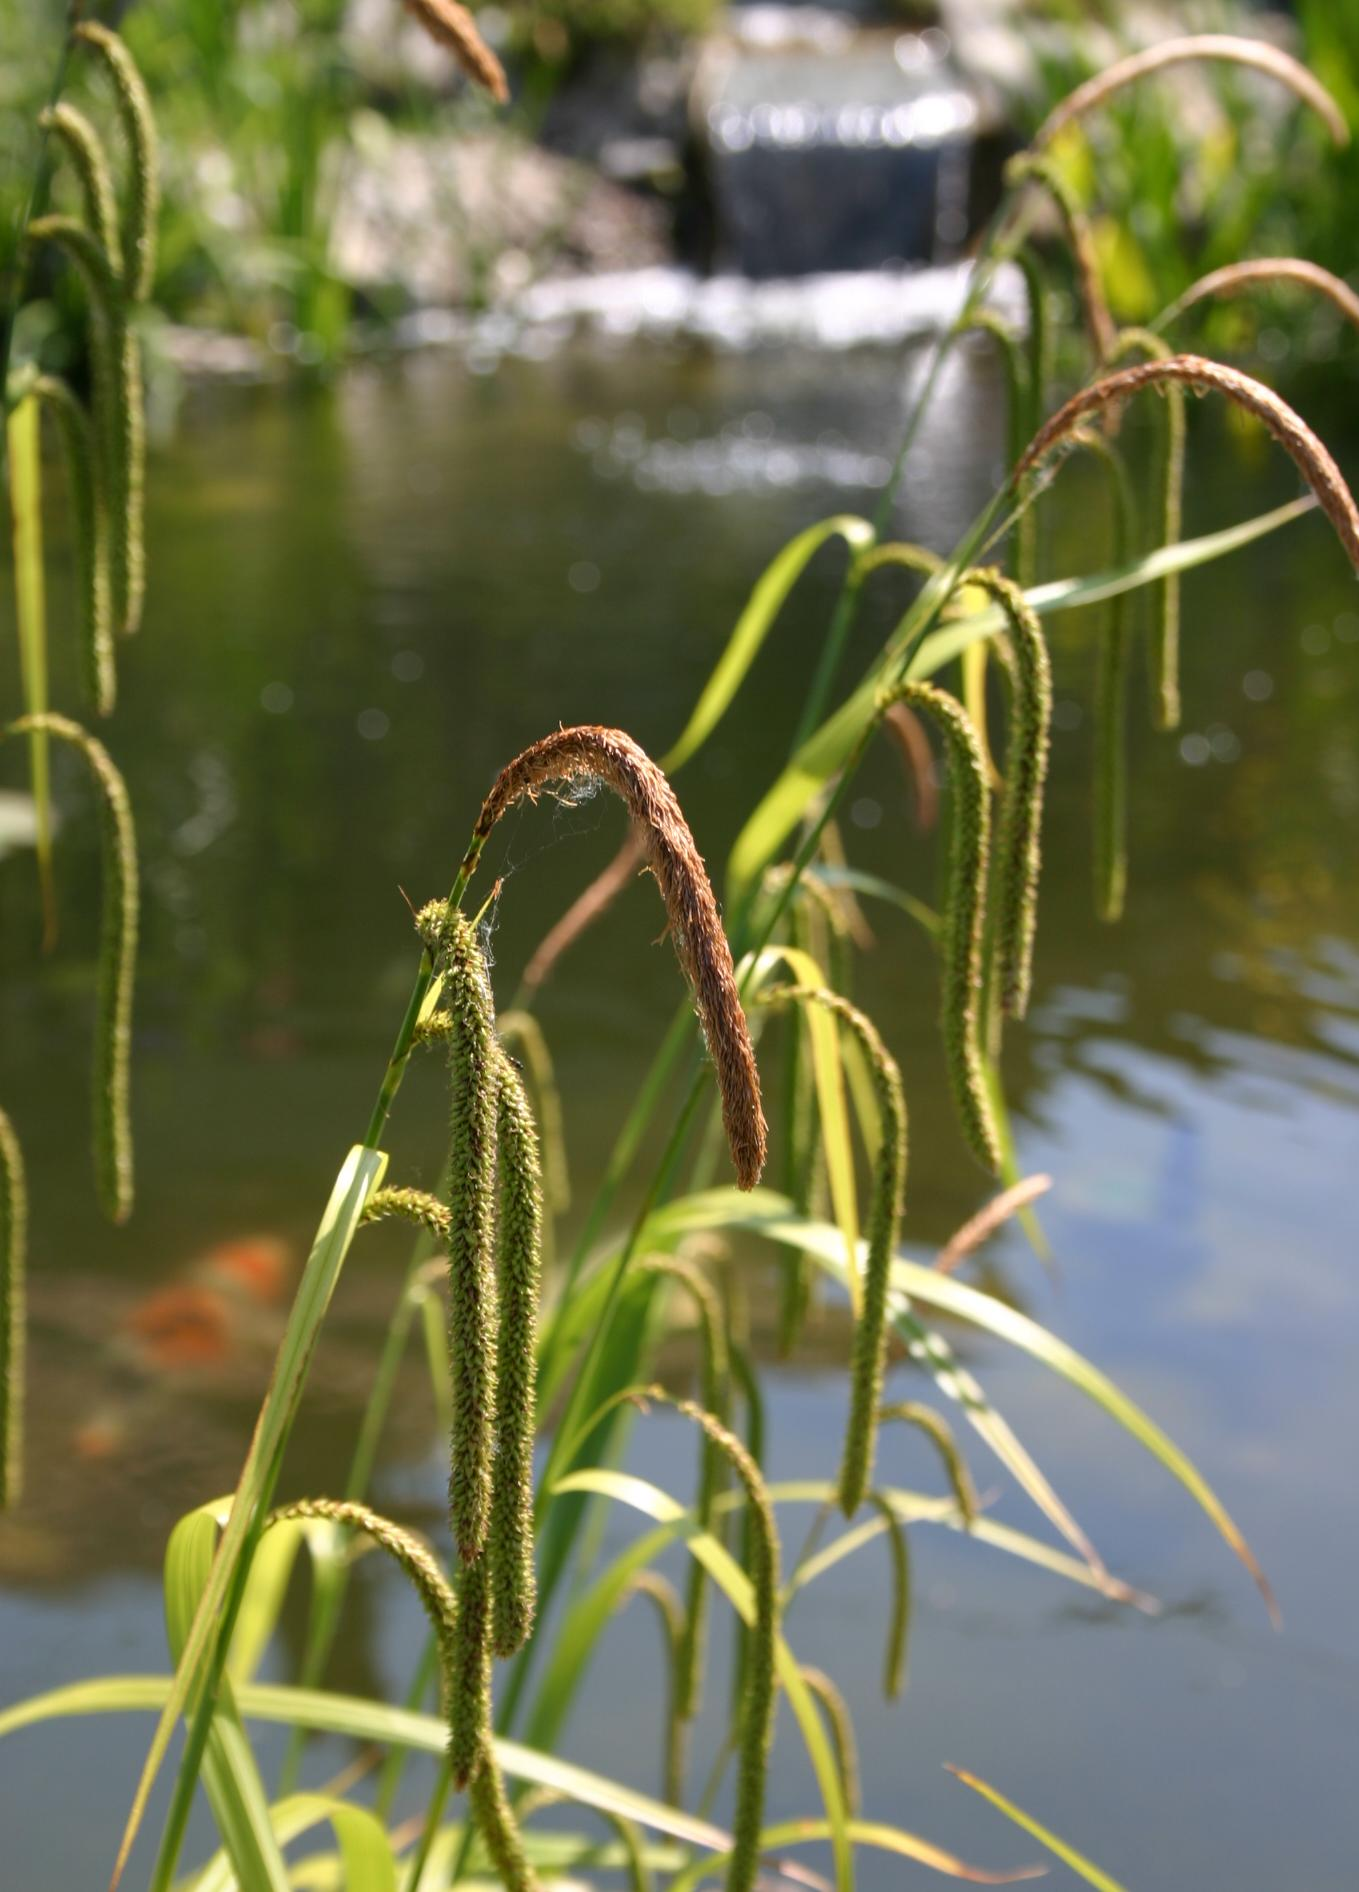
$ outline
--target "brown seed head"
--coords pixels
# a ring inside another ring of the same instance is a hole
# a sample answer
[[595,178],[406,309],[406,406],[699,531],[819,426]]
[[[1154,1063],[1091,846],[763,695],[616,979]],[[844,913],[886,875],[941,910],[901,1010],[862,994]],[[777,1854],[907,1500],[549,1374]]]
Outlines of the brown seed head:
[[1349,129],[1341,109],[1332,96],[1307,68],[1274,46],[1262,41],[1230,35],[1205,34],[1171,38],[1119,61],[1071,92],[1051,111],[1034,136],[1032,147],[1041,150],[1068,124],[1092,111],[1117,91],[1147,75],[1177,64],[1205,61],[1236,63],[1259,70],[1277,79],[1320,116],[1338,146],[1348,144]]
[[481,808],[465,868],[468,872],[501,815],[525,797],[533,800],[550,783],[594,778],[604,783],[624,802],[644,842],[645,857],[661,892],[677,954],[690,983],[717,1077],[726,1132],[740,1188],[752,1189],[760,1177],[767,1151],[767,1130],[762,1108],[758,1072],[727,941],[706,869],[667,777],[626,733],[601,726],[581,726],[559,730],[526,749],[501,772]]
[[1142,363],[1108,375],[1078,392],[1050,417],[1023,453],[1013,476],[1016,486],[1051,452],[1069,438],[1084,419],[1126,399],[1147,387],[1185,386],[1196,392],[1218,392],[1261,421],[1292,459],[1334,527],[1355,569],[1359,572],[1359,509],[1331,454],[1298,414],[1272,390],[1237,370],[1200,357],[1184,355]]
[[1191,285],[1157,320],[1157,328],[1164,328],[1191,306],[1215,296],[1233,296],[1259,284],[1285,282],[1313,289],[1333,304],[1352,325],[1359,328],[1359,298],[1346,282],[1320,266],[1305,259],[1285,257],[1249,259],[1231,264],[1207,274]]
[[507,81],[500,61],[485,42],[470,12],[456,0],[404,0],[405,5],[431,38],[449,50],[468,77],[481,86],[499,103],[505,103],[509,96]]

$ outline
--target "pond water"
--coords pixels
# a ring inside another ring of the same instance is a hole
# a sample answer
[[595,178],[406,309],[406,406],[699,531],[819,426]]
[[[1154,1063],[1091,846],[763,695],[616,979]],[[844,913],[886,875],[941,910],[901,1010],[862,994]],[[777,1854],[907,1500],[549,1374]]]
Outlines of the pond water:
[[[792,532],[831,511],[872,507],[917,367],[885,352],[804,356],[581,344],[483,376],[436,352],[355,371],[331,390],[195,394],[151,466],[152,599],[110,737],[139,812],[146,890],[135,1075],[140,1204],[130,1227],[112,1232],[94,1214],[84,1160],[95,837],[81,793],[63,793],[61,952],[40,966],[28,861],[5,862],[0,920],[0,1090],[24,1136],[33,1205],[29,1493],[0,1531],[0,1703],[89,1674],[164,1668],[157,1565],[173,1519],[234,1482],[278,1327],[258,1277],[299,1262],[340,1154],[361,1132],[413,970],[408,906],[446,888],[479,796],[507,757],[561,721],[617,722],[658,753],[678,732],[756,574]],[[1037,1852],[941,1769],[969,1766],[1134,1886],[1352,1887],[1359,1647],[1352,1593],[1359,1538],[1347,1447],[1358,1419],[1352,1171],[1359,1140],[1359,598],[1325,527],[1311,518],[1185,584],[1185,730],[1160,737],[1132,714],[1131,902],[1117,929],[1093,920],[1089,868],[1091,612],[1052,621],[1058,711],[1033,1018],[1009,1039],[1006,1065],[1023,1169],[1050,1171],[1048,1272],[1012,1229],[973,1267],[1114,1376],[1204,1469],[1244,1528],[1278,1590],[1286,1626],[1275,1635],[1247,1578],[1178,1485],[1068,1386],[1004,1347],[959,1335],[961,1349],[1115,1570],[1165,1603],[1150,1620],[946,1532],[916,1529],[911,1685],[893,1708],[878,1693],[889,1579],[881,1544],[840,1565],[794,1605],[786,1627],[800,1657],[834,1673],[856,1709],[867,1809],[996,1868]],[[565,1094],[577,1222],[678,994],[653,895],[639,887],[561,965],[539,1002]],[[12,1737],[0,1758],[6,1881],[37,1892],[103,1883],[150,1722],[69,1722]],[[920,935],[883,910],[857,988],[903,1063],[913,1120],[907,1246],[928,1254],[984,1197],[942,1101],[933,973]],[[679,781],[686,812],[714,869],[786,752],[843,556],[828,550],[812,568],[728,721]],[[400,1238],[372,1235],[350,1261],[285,1478],[289,1492],[337,1488],[405,1256]],[[1001,398],[985,353],[953,367],[900,501],[901,533],[944,547],[986,493],[1002,448]],[[544,929],[618,843],[619,814],[602,799],[513,821],[494,943],[502,1001]],[[563,1744],[573,1758],[659,1789],[655,1626],[634,1610],[611,1626]],[[844,1329],[827,1313],[803,1362],[768,1368],[773,1475],[830,1475],[842,1421]],[[1291,472],[1207,411],[1195,414],[1187,530],[1208,531],[1290,496]],[[361,1565],[334,1677],[354,1691],[401,1692],[421,1636],[417,1609],[371,1560]],[[855,863],[931,894],[936,842],[915,832],[901,774],[887,753],[869,759],[844,828]],[[421,1371],[412,1358],[379,1470],[377,1502],[437,1526],[445,1468]],[[436,1070],[413,1074],[391,1132],[394,1173],[429,1184],[443,1144],[441,1083]],[[1072,465],[1053,498],[1049,571],[1092,569],[1105,552],[1098,491]],[[692,1441],[658,1417],[638,1426],[630,1464],[681,1493],[692,1480]],[[816,1812],[814,1784],[786,1716],[776,1751],[770,1817]],[[976,1442],[968,1454],[1001,1520],[1045,1527]],[[193,1327],[195,1288],[235,1281],[228,1344]],[[904,1433],[882,1447],[894,1483],[933,1486],[930,1454]],[[850,663],[865,663],[902,602],[888,581],[857,633]],[[724,1698],[724,1637],[693,1751],[710,1760]],[[865,1853],[868,1892],[930,1875]],[[773,1277],[751,1271],[756,1332],[768,1329]],[[293,1608],[271,1672],[290,1673],[302,1618]],[[328,1741],[308,1761],[319,1781],[348,1758]],[[58,652],[55,700],[74,701],[72,665]]]

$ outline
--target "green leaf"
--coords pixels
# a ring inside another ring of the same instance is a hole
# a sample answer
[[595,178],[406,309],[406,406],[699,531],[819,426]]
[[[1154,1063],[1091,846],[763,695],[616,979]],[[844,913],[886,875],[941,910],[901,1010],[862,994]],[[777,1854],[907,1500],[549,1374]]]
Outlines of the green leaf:
[[950,1764],[948,1770],[963,1783],[987,1799],[1010,1819],[1046,1847],[1081,1877],[1101,1892],[1125,1892],[1125,1888],[1078,1852],[975,1775]]
[[[1315,510],[1317,502],[1309,493],[1276,508],[1217,532],[1164,547],[1094,575],[1051,582],[1029,589],[1025,597],[1040,617],[1101,602],[1230,554]],[[933,674],[977,640],[1006,627],[1000,608],[990,605],[923,639],[908,669],[912,677],[924,678]]]
[[[201,1779],[230,1863],[231,1882],[253,1891],[268,1887],[270,1892],[288,1892],[288,1874],[270,1820],[267,1796],[233,1700],[229,1675],[223,1675],[219,1687],[218,1709],[209,1730],[202,1760]],[[172,1533],[166,1551],[164,1582],[167,1634],[172,1660],[178,1661],[211,1570],[219,1536],[221,1506],[205,1506],[181,1519]]]
[[679,738],[660,761],[660,768],[671,775],[696,753],[722,718],[749,671],[790,591],[815,553],[833,536],[842,537],[853,552],[871,544],[874,528],[864,519],[840,514],[808,528],[784,546],[758,580],[724,650]]
[[[688,1549],[725,1593],[744,1623],[753,1624],[755,1617],[754,1593],[748,1577],[728,1551],[713,1536],[699,1529],[696,1518],[667,1493],[631,1474],[600,1468],[577,1471],[558,1482],[553,1492],[588,1492],[628,1505],[658,1522],[677,1525]],[[775,1659],[779,1683],[798,1721],[826,1811],[836,1868],[836,1883],[842,1892],[851,1892],[854,1880],[852,1854],[848,1837],[848,1815],[835,1758],[799,1665],[781,1634],[776,1639]]]
[[1102,1372],[1046,1328],[1002,1302],[950,1276],[900,1258],[893,1263],[892,1280],[898,1290],[1027,1351],[1090,1398],[1139,1442],[1191,1494],[1253,1577],[1274,1620],[1279,1618],[1273,1593],[1245,1539],[1222,1503],[1195,1465],[1151,1419]]
[[[340,1881],[346,1892],[397,1892],[398,1877],[390,1839],[380,1820],[368,1809],[322,1793],[297,1793],[276,1803],[268,1812],[273,1833],[279,1845],[286,1845],[317,1826],[329,1822],[339,1845]],[[193,1885],[191,1892],[253,1892],[252,1882],[235,1872],[225,1852],[217,1854]]]
[[195,1719],[181,1765],[154,1886],[165,1892],[187,1813],[211,1711],[203,1686],[212,1671],[224,1628],[234,1617],[248,1563],[248,1550],[260,1526],[278,1475],[285,1444],[300,1400],[317,1334],[368,1195],[380,1182],[388,1160],[383,1152],[356,1145],[349,1153],[335,1181],[295,1297],[275,1367],[226,1524],[179,1659],[174,1684],[152,1740],[115,1863],[111,1891],[119,1881],[146,1809],[148,1798],[180,1713],[190,1706]]
[[840,888],[880,900],[897,908],[913,920],[937,943],[942,927],[940,916],[925,903],[882,877],[855,868],[819,864],[808,869],[808,874],[832,888]]
[[[1010,1884],[1044,1875],[1045,1867],[1031,1866],[997,1873],[974,1867],[946,1851],[906,1831],[880,1823],[854,1820],[847,1822],[847,1833],[853,1844],[870,1846],[928,1866],[938,1873],[975,1883],[990,1885]],[[830,1835],[829,1823],[819,1820],[794,1820],[762,1829],[761,1842],[763,1850],[827,1840]],[[725,1862],[724,1854],[697,1862],[673,1879],[667,1892],[691,1892]]]
[[[45,714],[48,708],[47,635],[43,550],[41,465],[38,399],[30,393],[20,400],[8,416],[7,433],[16,613],[22,692],[26,714]],[[35,809],[37,859],[45,948],[56,943],[57,921],[52,836],[49,737],[46,730],[33,730],[29,736],[30,776]]]
[[[326,1733],[369,1745],[396,1745],[441,1758],[447,1749],[447,1723],[441,1718],[355,1696],[252,1682],[238,1690],[239,1711],[247,1718]],[[730,1834],[718,1826],[574,1764],[514,1742],[496,1738],[496,1756],[506,1775],[554,1790],[578,1804],[630,1820],[692,1846],[724,1852],[732,1843]],[[173,1680],[165,1676],[128,1675],[97,1678],[34,1697],[0,1715],[0,1738],[30,1726],[66,1717],[163,1710],[172,1698]]]

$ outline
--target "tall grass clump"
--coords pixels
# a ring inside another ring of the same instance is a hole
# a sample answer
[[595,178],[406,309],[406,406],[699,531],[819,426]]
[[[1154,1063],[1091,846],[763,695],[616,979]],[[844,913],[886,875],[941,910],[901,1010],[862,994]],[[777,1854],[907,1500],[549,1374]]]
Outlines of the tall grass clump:
[[[0,1731],[90,1709],[155,1707],[158,1719],[114,1864],[121,1878],[173,1745],[174,1776],[148,1880],[152,1892],[183,1884],[181,1855],[201,1788],[223,1840],[200,1880],[282,1892],[302,1872],[317,1882],[387,1892],[487,1875],[520,1892],[551,1874],[664,1873],[679,1892],[722,1865],[730,1892],[790,1874],[783,1854],[822,1841],[838,1892],[853,1886],[856,1847],[989,1884],[1029,1874],[984,1872],[905,1829],[860,1818],[852,1706],[790,1643],[788,1603],[827,1571],[881,1535],[892,1567],[882,1687],[890,1700],[905,1684],[912,1631],[911,1539],[920,1529],[955,1528],[1117,1607],[1152,1607],[1107,1566],[1046,1473],[990,1395],[953,1326],[1015,1345],[1083,1391],[1190,1494],[1274,1608],[1249,1542],[1202,1472],[1128,1395],[1042,1325],[958,1271],[1049,1179],[1023,1175],[1006,1101],[1004,1023],[1020,1024],[1042,984],[1042,803],[1053,740],[1047,615],[1101,601],[1096,799],[1099,906],[1110,919],[1123,906],[1124,691],[1133,622],[1126,602],[1151,586],[1153,721],[1159,730],[1178,716],[1179,594],[1170,581],[1282,526],[1298,505],[1197,539],[1184,539],[1185,396],[1226,397],[1284,447],[1359,569],[1359,511],[1335,459],[1285,400],[1241,369],[1168,349],[1160,331],[1207,297],[1258,279],[1240,271],[1171,307],[1154,330],[1119,331],[1101,281],[1085,208],[1061,167],[1074,128],[1122,87],[1185,59],[1258,67],[1286,85],[1337,132],[1333,102],[1292,62],[1249,41],[1180,39],[1119,64],[1058,107],[1012,171],[960,317],[920,382],[892,482],[874,521],[837,515],[787,545],[757,583],[677,741],[659,764],[626,732],[602,725],[560,727],[511,758],[490,784],[447,891],[417,913],[411,991],[366,1116],[339,1164],[287,1320],[235,1491],[176,1527],[164,1566],[174,1668],[170,1677],[106,1677],[0,1714]],[[6,389],[24,451],[9,467],[16,519],[22,514],[21,636],[38,648],[36,406],[44,401],[68,434],[90,689],[97,708],[112,708],[113,635],[137,619],[141,404],[134,313],[154,279],[155,139],[122,43],[90,25],[72,43],[108,80],[129,158],[127,183],[56,86],[46,122],[81,216],[37,202],[26,244],[61,255],[84,281],[90,323],[91,399],[20,363]],[[558,1256],[574,1101],[561,1093],[533,1005],[560,954],[642,869],[655,881],[686,993],[620,1128],[615,1154]],[[814,557],[841,558],[841,584],[786,760],[736,837],[720,904],[672,779],[711,741]],[[76,749],[97,787],[104,878],[95,1056],[95,1164],[101,1202],[116,1220],[133,1204],[128,1090],[138,863],[127,793],[107,749],[32,692],[3,735],[26,739],[35,780],[49,739]],[[903,1251],[908,1093],[918,1120],[943,1105],[852,996],[861,956],[874,948],[862,901],[904,913],[910,941],[879,975],[903,988],[938,979],[938,1027],[959,1139],[1004,1187],[988,1194],[930,1266]],[[507,1013],[498,1016],[488,920],[466,901],[512,809],[603,785],[625,805],[629,838],[606,873],[533,954]],[[360,1231],[399,1220],[415,1231],[343,1497],[276,1503],[329,1305]],[[891,539],[892,501],[944,362],[961,335],[981,327],[1002,352],[1010,394],[1010,471],[963,536],[946,554]],[[848,1306],[847,1415],[843,1432],[786,1484],[771,1479],[750,1262],[763,1243],[788,1256],[778,1338],[795,1355],[828,1301]],[[645,1596],[662,1626],[659,1660],[630,1680],[654,1724],[662,1797],[561,1759],[562,1734],[630,1597]],[[349,1561],[359,1544],[379,1547],[414,1588],[430,1623],[402,1705],[346,1695],[325,1684]],[[929,733],[942,751],[946,858],[936,908],[851,860],[841,810],[886,723],[909,764],[918,828],[935,825],[937,790]],[[370,1484],[399,1364],[419,1308],[436,1397],[447,1410],[448,1521],[427,1541],[371,1505]],[[290,1863],[294,1761],[267,1784],[247,1728],[257,1714],[389,1751],[373,1795],[332,1782],[317,1816],[334,1824],[338,1852]],[[1036,508],[1058,465],[1080,450],[1115,500],[1110,569],[1035,586]],[[22,1160],[7,1116],[0,1115],[0,1390],[4,1497],[17,1493],[25,1230]],[[387,1177],[411,1060],[428,1048],[448,1069],[438,1189]],[[699,1446],[687,1501],[625,1463],[631,1430],[658,1401],[690,1422]],[[1124,406],[1148,390],[1167,397],[1146,545],[1135,531],[1117,430]],[[302,1681],[257,1683],[248,1657],[277,1629],[295,1547],[311,1551]],[[1030,216],[1040,189],[1056,206],[1083,293],[1075,347],[1058,351],[1056,303]],[[453,0],[410,0],[411,10],[474,77],[499,97],[504,74]],[[851,687],[840,687],[867,590],[910,584],[909,602]],[[738,1630],[730,1702],[706,1752],[707,1723],[699,1721],[720,1610]],[[771,1826],[769,1779],[796,1739],[816,1789],[805,1818]],[[699,1398],[678,1398],[655,1386],[660,1344],[682,1306]],[[1044,1535],[991,1519],[971,1450],[1033,1502]],[[1024,271],[1026,337],[996,324],[984,294],[1000,261]],[[434,1762],[434,1782],[414,1821],[395,1820],[402,1755],[408,1748]],[[778,1509],[812,1504],[817,1523],[785,1573]],[[1005,695],[1004,738],[986,743],[988,664]],[[685,1783],[686,1736],[703,1728],[707,1779]],[[922,1489],[887,1482],[884,1465],[923,1456]],[[549,1834],[526,1821],[549,1800],[572,1824]],[[620,1549],[604,1525],[634,1512],[644,1527]],[[1091,372],[1057,402],[1054,386],[1078,358]],[[1056,1842],[1033,1818],[990,1796],[1044,1845]],[[786,1061],[777,1090],[761,1083],[772,1046]],[[689,1558],[679,1582],[654,1567],[663,1554]]]

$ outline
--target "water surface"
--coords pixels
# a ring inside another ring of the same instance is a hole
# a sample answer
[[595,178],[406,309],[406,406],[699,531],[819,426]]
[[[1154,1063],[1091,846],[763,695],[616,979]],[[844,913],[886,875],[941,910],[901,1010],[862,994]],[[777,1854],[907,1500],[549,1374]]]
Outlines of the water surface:
[[[130,1324],[147,1295],[201,1279],[206,1253],[250,1237],[302,1252],[341,1152],[360,1135],[413,970],[408,908],[446,887],[480,796],[504,759],[561,721],[617,722],[657,753],[677,734],[757,571],[794,531],[831,511],[874,505],[915,370],[885,353],[723,355],[585,343],[483,375],[439,353],[357,370],[332,390],[195,395],[151,468],[152,599],[109,736],[138,808],[146,885],[137,1035],[138,1215],[119,1232],[98,1222],[83,1164],[96,837],[76,779],[63,773],[62,951],[40,965],[31,875],[21,854],[0,868],[0,1091],[22,1130],[34,1199],[30,1495],[0,1530],[0,1700],[96,1672],[161,1669],[158,1561],[174,1518],[235,1480],[277,1318],[249,1301],[225,1357],[148,1376]],[[918,1528],[911,1686],[895,1708],[879,1699],[887,1559],[874,1545],[799,1600],[787,1625],[798,1654],[837,1676],[857,1712],[868,1810],[998,1866],[1034,1851],[940,1770],[949,1759],[985,1775],[1132,1885],[1342,1888],[1354,1882],[1349,1763],[1359,1725],[1359,1647],[1350,1599],[1359,1540],[1346,1447],[1356,1424],[1352,1176],[1359,1124],[1359,894],[1352,868],[1359,801],[1359,600],[1325,528],[1313,518],[1185,585],[1185,730],[1156,736],[1133,707],[1130,913],[1114,930],[1091,917],[1088,832],[1093,612],[1053,624],[1058,710],[1034,1009],[1005,1058],[1023,1165],[1057,1178],[1043,1211],[1052,1272],[1010,1232],[976,1269],[1112,1374],[1194,1456],[1243,1525],[1279,1591],[1287,1626],[1275,1636],[1247,1579],[1184,1493],[1078,1395],[1022,1356],[966,1338],[964,1352],[1116,1571],[1165,1601],[1153,1622],[947,1533]],[[539,1005],[565,1091],[578,1220],[678,992],[653,893],[641,884],[561,966]],[[33,1892],[102,1882],[150,1724],[71,1722],[5,1743],[0,1800],[10,1874]],[[942,1097],[930,958],[908,921],[882,911],[857,989],[903,1063],[913,1119],[907,1245],[925,1254],[983,1199]],[[785,754],[839,575],[832,550],[812,568],[729,721],[680,779],[682,799],[713,870]],[[291,1492],[339,1483],[405,1250],[373,1235],[347,1270],[285,1477]],[[602,799],[510,822],[493,945],[502,1001],[544,928],[617,844],[619,812]],[[900,531],[945,547],[985,496],[1004,442],[1000,395],[984,353],[959,360],[903,490]],[[612,1626],[565,1741],[571,1755],[653,1791],[658,1785],[655,1627],[636,1610]],[[769,1369],[772,1474],[831,1474],[843,1414],[842,1326],[829,1314],[802,1364]],[[937,845],[915,831],[901,771],[884,751],[856,784],[844,832],[855,862],[932,895]],[[421,1631],[415,1606],[369,1560],[356,1581],[335,1679],[354,1690],[403,1690]],[[1199,413],[1186,526],[1205,532],[1290,495],[1290,472]],[[445,1470],[421,1376],[413,1363],[383,1455],[378,1501],[436,1525]],[[412,1077],[392,1131],[394,1173],[429,1184],[443,1144],[441,1085],[436,1070]],[[1105,552],[1099,493],[1072,467],[1053,502],[1049,570],[1090,569]],[[692,1441],[659,1417],[638,1428],[635,1467],[680,1492],[692,1477]],[[790,1724],[778,1744],[770,1817],[814,1811],[814,1787]],[[903,1434],[884,1443],[883,1471],[929,1489],[939,1474],[922,1444]],[[1044,1529],[978,1444],[970,1457],[1001,1519]],[[907,595],[889,578],[857,633],[848,666],[865,663]],[[719,1671],[693,1745],[706,1767],[723,1717]],[[869,1892],[912,1880],[911,1870],[864,1855]],[[767,1327],[774,1278],[751,1263],[757,1329]],[[319,1780],[348,1757],[325,1742],[310,1757]],[[73,701],[73,665],[59,653],[54,695]]]

